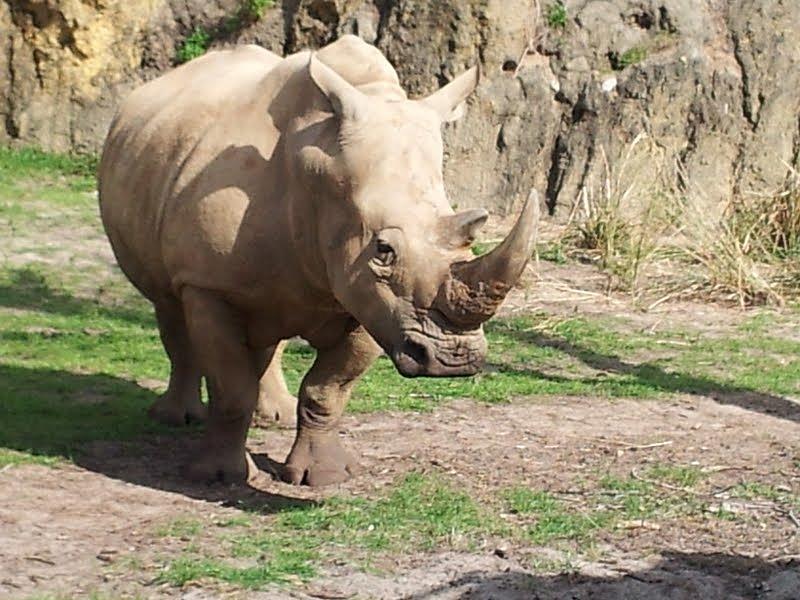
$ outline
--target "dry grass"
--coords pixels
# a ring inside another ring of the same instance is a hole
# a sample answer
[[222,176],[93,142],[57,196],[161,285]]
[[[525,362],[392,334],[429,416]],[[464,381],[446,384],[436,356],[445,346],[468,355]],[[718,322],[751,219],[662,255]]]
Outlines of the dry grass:
[[590,180],[581,190],[570,214],[563,241],[568,246],[572,248],[571,255],[585,261],[593,262],[609,274],[609,289],[624,289],[637,294],[640,290],[641,278],[645,269],[663,247],[663,239],[672,227],[670,215],[664,209],[666,205],[664,201],[666,180],[660,166],[656,178],[664,185],[653,185],[652,165],[664,165],[663,153],[646,134],[640,134],[628,146],[625,152],[613,168],[609,165],[604,148],[600,149],[602,172],[598,178]]
[[682,228],[674,246],[675,254],[691,267],[673,275],[671,285],[681,296],[735,303],[741,306],[766,305],[781,306],[800,294],[798,239],[800,235],[800,177],[795,169],[787,167],[788,174],[783,186],[776,190],[742,195],[731,200],[718,216],[708,210],[709,204],[700,190],[690,185],[681,197],[672,197],[671,202],[681,213]]
[[680,163],[645,134],[640,134],[627,146],[612,166],[601,147],[601,173],[588,181],[577,197],[560,243],[570,257],[595,264],[608,275],[608,290],[624,290],[655,305],[666,297],[720,302],[742,306],[767,305],[781,306],[791,299],[800,298],[800,172],[787,164],[787,176],[781,188],[738,196],[723,207],[714,206],[699,187],[693,184]]

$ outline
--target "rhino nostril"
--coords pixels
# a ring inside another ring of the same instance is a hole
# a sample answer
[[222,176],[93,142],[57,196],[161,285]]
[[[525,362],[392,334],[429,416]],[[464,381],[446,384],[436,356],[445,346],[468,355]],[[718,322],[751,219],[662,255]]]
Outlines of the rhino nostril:
[[424,345],[407,339],[403,347],[403,353],[408,356],[417,363],[424,366],[429,365],[432,359],[430,349]]

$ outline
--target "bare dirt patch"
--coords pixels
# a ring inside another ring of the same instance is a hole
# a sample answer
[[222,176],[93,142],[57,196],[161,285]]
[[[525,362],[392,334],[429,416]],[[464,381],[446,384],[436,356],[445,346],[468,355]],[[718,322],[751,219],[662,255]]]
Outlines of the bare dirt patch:
[[[182,481],[178,468],[196,445],[196,434],[156,438],[128,444],[95,443],[71,465],[54,468],[27,465],[7,468],[0,475],[0,596],[18,599],[46,590],[83,598],[94,590],[117,596],[212,598],[218,597],[445,598],[797,598],[800,575],[800,529],[790,515],[763,501],[738,504],[739,519],[721,519],[710,512],[601,530],[590,552],[559,544],[546,548],[520,542],[500,548],[491,545],[471,553],[418,553],[381,562],[377,572],[366,572],[350,563],[327,565],[324,576],[304,586],[243,593],[209,581],[180,590],[155,581],[161,564],[179,551],[180,541],[157,532],[176,519],[196,519],[204,530],[192,543],[212,545],[215,523],[239,514],[244,506],[266,514],[292,503],[302,503],[337,495],[376,496],[400,475],[414,470],[440,473],[476,497],[492,502],[501,489],[520,484],[542,489],[576,502],[604,474],[627,476],[657,464],[689,465],[708,473],[699,495],[711,506],[725,501],[727,489],[746,479],[800,494],[800,406],[771,416],[707,398],[686,396],[663,402],[571,398],[487,406],[462,400],[427,414],[377,414],[346,418],[342,434],[362,456],[363,472],[345,485],[319,490],[295,488],[261,475],[251,487],[191,486]],[[268,430],[249,445],[261,461],[283,459],[292,442],[292,431]]]

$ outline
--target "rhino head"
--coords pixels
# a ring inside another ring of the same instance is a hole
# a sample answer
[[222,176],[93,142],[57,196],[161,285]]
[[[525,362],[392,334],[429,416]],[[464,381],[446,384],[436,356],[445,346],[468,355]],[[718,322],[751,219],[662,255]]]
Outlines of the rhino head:
[[486,342],[481,325],[493,315],[522,272],[531,254],[538,213],[538,198],[532,193],[510,234],[490,253],[475,259],[469,249],[478,229],[485,224],[489,214],[481,208],[454,213],[445,193],[442,170],[443,148],[440,125],[461,116],[465,99],[476,88],[480,74],[475,67],[425,99],[407,100],[403,94],[371,96],[346,81],[312,54],[307,72],[327,103],[321,116],[297,132],[294,156],[314,200],[319,250],[323,260],[328,284],[338,302],[363,325],[387,353],[403,376],[455,376],[475,374],[482,366],[486,355]]

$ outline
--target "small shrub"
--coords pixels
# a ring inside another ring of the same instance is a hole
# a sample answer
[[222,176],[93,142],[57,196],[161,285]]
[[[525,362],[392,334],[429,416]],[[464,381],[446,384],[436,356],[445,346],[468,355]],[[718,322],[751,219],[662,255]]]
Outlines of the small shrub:
[[620,54],[616,52],[611,52],[609,55],[609,59],[612,69],[617,70],[622,70],[628,67],[642,62],[647,57],[647,52],[644,48],[638,47],[634,47]]
[[176,58],[178,63],[184,63],[203,55],[208,49],[212,41],[212,37],[209,31],[202,28],[197,28],[186,38],[178,50]]
[[220,27],[217,37],[230,35],[240,30],[245,26],[259,21],[264,15],[265,11],[275,6],[275,0],[244,0],[235,13],[226,18],[224,22]]
[[561,240],[554,241],[556,242],[542,244],[538,244],[536,248],[536,253],[540,259],[557,264],[566,264],[567,258],[563,244]]
[[545,14],[546,22],[551,29],[562,29],[566,27],[567,23],[567,7],[559,0],[547,6]]
[[245,0],[242,6],[241,11],[243,17],[247,17],[254,21],[259,20],[267,9],[274,7],[275,3],[275,0]]

